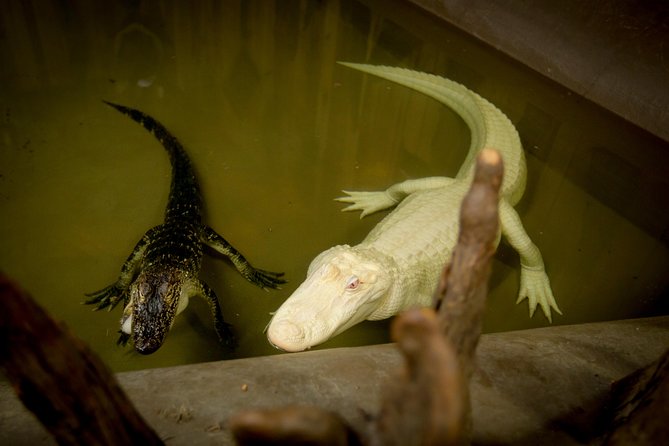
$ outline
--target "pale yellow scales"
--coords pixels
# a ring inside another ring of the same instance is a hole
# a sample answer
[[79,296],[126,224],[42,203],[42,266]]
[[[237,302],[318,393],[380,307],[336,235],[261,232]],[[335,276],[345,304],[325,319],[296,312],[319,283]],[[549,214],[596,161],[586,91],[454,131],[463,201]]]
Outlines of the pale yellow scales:
[[378,320],[390,317],[409,307],[430,305],[440,271],[449,260],[458,237],[460,204],[471,183],[476,156],[484,148],[496,148],[503,158],[505,171],[501,190],[500,207],[501,234],[519,254],[521,263],[520,288],[517,303],[527,298],[531,317],[538,304],[547,318],[551,321],[551,310],[561,313],[555,301],[540,252],[528,236],[514,207],[525,190],[526,166],[523,150],[515,127],[501,111],[489,102],[460,84],[438,76],[392,67],[342,63],[347,66],[397,83],[430,96],[459,114],[471,130],[471,142],[467,156],[455,178],[433,177],[405,181],[378,192],[345,192],[348,196],[337,199],[350,204],[344,211],[361,211],[361,217],[379,211],[395,207],[368,235],[361,243],[353,247],[346,245],[336,246],[318,255],[311,263],[306,279],[275,313],[268,327],[268,339],[275,346],[287,351],[301,351],[323,342],[363,320]]

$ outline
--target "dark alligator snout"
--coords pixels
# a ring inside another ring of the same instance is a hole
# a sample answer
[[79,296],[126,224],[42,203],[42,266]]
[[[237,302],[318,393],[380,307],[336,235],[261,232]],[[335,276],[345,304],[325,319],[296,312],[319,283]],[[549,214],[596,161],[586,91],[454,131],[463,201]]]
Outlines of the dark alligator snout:
[[[171,326],[174,316],[174,305],[170,305],[170,301],[165,293],[159,294],[154,294],[139,300],[133,310],[132,328],[134,345],[135,350],[139,353],[145,355],[153,353],[161,347]],[[152,288],[158,290],[165,288],[169,288],[166,280],[161,286]]]
[[133,337],[134,348],[139,353],[145,355],[151,354],[158,350],[163,344],[167,334],[167,329],[160,324],[153,325],[153,326],[146,324],[142,325],[135,323]]
[[157,342],[149,342],[141,345],[140,345],[136,343],[135,346],[135,350],[139,353],[143,355],[148,355],[153,353],[159,349],[162,344],[163,343]]
[[166,336],[167,332],[161,325],[150,327],[146,326],[137,326],[133,337],[135,350],[139,353],[145,355],[153,353],[159,349],[162,345]]

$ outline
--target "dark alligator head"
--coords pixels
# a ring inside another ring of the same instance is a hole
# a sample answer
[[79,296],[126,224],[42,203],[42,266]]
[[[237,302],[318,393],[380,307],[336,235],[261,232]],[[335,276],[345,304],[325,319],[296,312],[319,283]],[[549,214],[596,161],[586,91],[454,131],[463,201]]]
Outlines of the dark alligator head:
[[182,273],[178,269],[163,266],[155,268],[150,267],[141,272],[131,286],[129,304],[125,307],[121,323],[121,331],[132,337],[135,350],[141,354],[151,354],[161,347],[171,327],[178,310],[184,282]]

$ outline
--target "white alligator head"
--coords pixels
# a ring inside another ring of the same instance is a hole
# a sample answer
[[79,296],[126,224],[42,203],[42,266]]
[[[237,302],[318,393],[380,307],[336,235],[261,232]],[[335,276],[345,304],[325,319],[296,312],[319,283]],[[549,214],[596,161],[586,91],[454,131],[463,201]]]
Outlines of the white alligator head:
[[379,263],[346,245],[341,245],[329,249],[318,255],[309,266],[306,279],[275,313],[268,327],[267,335],[271,344],[280,349],[293,352],[304,350],[321,343],[366,319],[381,305],[391,286],[389,275]]

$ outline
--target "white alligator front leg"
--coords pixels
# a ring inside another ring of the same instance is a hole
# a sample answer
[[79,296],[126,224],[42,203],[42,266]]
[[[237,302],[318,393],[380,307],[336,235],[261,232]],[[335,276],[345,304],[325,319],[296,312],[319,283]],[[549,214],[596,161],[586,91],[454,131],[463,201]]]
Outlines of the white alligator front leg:
[[410,180],[395,184],[384,191],[373,191],[369,192],[361,191],[342,191],[349,196],[335,198],[336,201],[352,204],[341,210],[342,212],[362,210],[360,218],[395,206],[407,196],[418,191],[443,187],[447,186],[456,180],[446,177],[428,177],[425,178]]
[[521,266],[520,289],[517,304],[528,298],[530,318],[532,317],[538,304],[549,321],[552,323],[551,308],[558,313],[562,314],[554,298],[549,279],[545,271],[541,254],[538,248],[531,240],[525,230],[519,216],[515,210],[506,199],[501,199],[499,209],[502,234],[520,255]]

